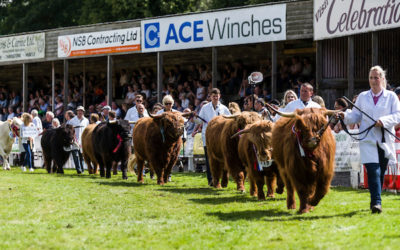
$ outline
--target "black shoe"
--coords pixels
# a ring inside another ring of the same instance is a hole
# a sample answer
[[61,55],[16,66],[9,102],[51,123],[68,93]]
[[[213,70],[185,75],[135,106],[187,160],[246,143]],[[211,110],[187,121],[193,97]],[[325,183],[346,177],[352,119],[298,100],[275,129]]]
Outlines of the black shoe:
[[374,205],[371,207],[372,213],[381,213],[382,212],[382,208],[380,204],[376,205]]

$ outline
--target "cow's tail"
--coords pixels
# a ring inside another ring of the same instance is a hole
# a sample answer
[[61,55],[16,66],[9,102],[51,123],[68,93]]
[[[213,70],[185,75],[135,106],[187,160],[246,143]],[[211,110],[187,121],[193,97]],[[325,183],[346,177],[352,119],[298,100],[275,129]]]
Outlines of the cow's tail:
[[136,162],[136,158],[135,154],[131,154],[128,160],[128,165],[127,167],[129,172],[133,174],[135,174],[135,170],[134,169],[137,164]]

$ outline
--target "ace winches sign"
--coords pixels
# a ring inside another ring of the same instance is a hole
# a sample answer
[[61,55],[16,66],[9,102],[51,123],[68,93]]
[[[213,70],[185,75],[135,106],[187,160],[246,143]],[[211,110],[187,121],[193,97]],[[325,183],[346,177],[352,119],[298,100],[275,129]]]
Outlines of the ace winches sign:
[[314,21],[314,39],[319,40],[362,33],[372,31],[400,27],[400,0],[314,0],[314,13],[313,17]]

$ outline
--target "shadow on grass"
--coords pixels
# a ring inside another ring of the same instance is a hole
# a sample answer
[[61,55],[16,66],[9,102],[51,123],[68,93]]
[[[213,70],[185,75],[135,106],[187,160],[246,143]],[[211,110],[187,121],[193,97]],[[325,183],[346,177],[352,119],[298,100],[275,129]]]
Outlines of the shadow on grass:
[[268,210],[251,210],[230,212],[226,213],[220,212],[206,213],[207,217],[208,216],[218,217],[220,220],[225,221],[249,220],[261,220],[270,222],[281,221],[300,221],[315,220],[335,218],[343,217],[344,218],[351,217],[361,212],[364,212],[368,210],[362,210],[339,214],[328,215],[308,216],[297,214],[292,214],[291,212],[274,209],[270,209]]
[[[355,189],[347,187],[331,187],[331,189],[337,192],[344,192],[361,193],[367,193],[370,191],[366,188],[363,188]],[[385,190],[382,190],[381,196],[390,196],[397,195],[397,193]]]
[[[201,204],[212,204],[216,205],[235,202],[238,203],[258,202],[257,198],[249,196],[244,194],[245,195],[240,195],[228,197],[212,197],[197,199],[188,199],[191,201]],[[264,202],[275,202],[273,201],[287,200],[284,198],[269,198],[265,201],[261,201]]]
[[150,184],[144,183],[133,182],[125,181],[109,181],[111,182],[105,181],[101,181],[97,183],[100,185],[104,185],[116,187],[116,186],[129,187],[140,187],[145,186]]
[[158,190],[162,191],[174,193],[183,194],[190,194],[209,195],[214,195],[219,193],[223,191],[222,189],[219,190],[208,187],[201,187],[197,188],[183,187],[182,188],[168,187],[165,186]]

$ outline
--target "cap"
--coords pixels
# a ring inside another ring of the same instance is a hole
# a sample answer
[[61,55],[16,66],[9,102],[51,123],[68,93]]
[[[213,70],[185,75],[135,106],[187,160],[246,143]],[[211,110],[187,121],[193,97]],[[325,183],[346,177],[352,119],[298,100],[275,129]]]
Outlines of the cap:
[[102,110],[106,109],[111,110],[111,107],[108,105],[107,105],[103,107]]
[[263,105],[264,107],[265,105],[265,100],[263,98],[259,98],[258,97],[257,102]]
[[79,111],[77,110],[85,111],[84,107],[82,106],[78,106],[76,110]]

